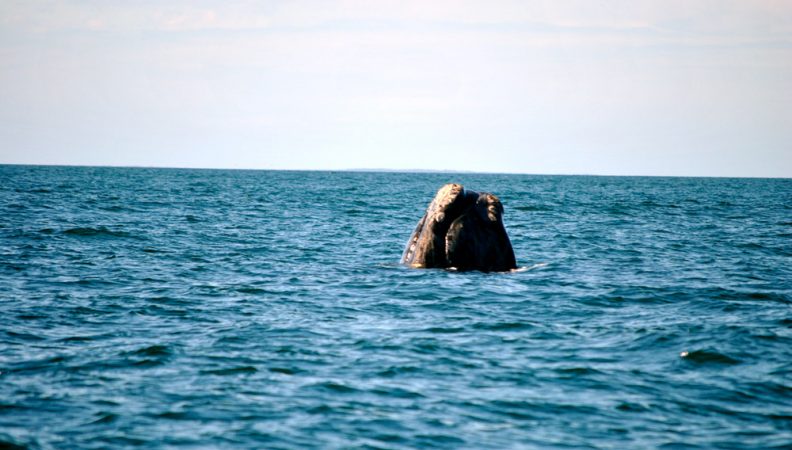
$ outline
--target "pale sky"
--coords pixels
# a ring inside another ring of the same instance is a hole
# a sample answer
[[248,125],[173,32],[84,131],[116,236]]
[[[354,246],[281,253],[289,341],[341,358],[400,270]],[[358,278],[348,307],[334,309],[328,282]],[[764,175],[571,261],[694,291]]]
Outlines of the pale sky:
[[599,1],[133,1],[0,1],[0,163],[285,169],[328,169],[377,168],[566,174],[747,176],[792,177],[792,1],[731,0]]

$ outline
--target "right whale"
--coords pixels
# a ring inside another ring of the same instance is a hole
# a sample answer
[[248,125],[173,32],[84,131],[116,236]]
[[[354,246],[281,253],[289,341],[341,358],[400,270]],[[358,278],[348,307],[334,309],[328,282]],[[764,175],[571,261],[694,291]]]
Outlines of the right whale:
[[454,268],[461,271],[476,270],[487,272],[492,271],[508,271],[516,268],[516,259],[502,220],[503,207],[498,197],[489,193],[479,193],[465,189],[461,184],[447,184],[440,188],[413,232],[402,255],[401,262],[412,267],[423,268]]

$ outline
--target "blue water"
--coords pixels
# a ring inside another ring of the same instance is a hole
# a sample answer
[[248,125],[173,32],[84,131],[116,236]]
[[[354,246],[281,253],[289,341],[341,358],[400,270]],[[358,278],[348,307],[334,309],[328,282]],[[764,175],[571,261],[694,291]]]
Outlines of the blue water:
[[[792,448],[792,180],[248,171],[0,166],[0,447],[59,448],[675,448]],[[521,270],[505,274],[462,273],[404,268],[397,263],[408,237],[438,187],[452,181],[500,196],[505,208],[504,218]]]

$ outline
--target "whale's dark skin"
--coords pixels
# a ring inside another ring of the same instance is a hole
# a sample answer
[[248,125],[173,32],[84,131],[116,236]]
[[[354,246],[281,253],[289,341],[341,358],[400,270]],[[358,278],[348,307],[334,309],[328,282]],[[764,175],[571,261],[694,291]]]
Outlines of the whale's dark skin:
[[461,184],[446,184],[439,190],[416,227],[408,242],[402,257],[401,262],[412,267],[425,268],[454,268],[460,271],[478,270],[486,272],[495,271],[508,271],[516,268],[516,259],[502,220],[503,207],[499,199],[493,194],[476,192],[464,189]]

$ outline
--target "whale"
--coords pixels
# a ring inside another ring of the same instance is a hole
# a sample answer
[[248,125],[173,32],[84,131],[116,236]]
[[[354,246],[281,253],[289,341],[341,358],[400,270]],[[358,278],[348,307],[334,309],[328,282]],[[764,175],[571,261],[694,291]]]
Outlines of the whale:
[[414,268],[442,268],[463,271],[500,272],[513,270],[517,267],[515,255],[503,222],[504,207],[498,197],[490,193],[481,193],[466,189],[461,184],[449,183],[439,189],[412,233],[402,254],[401,263]]

